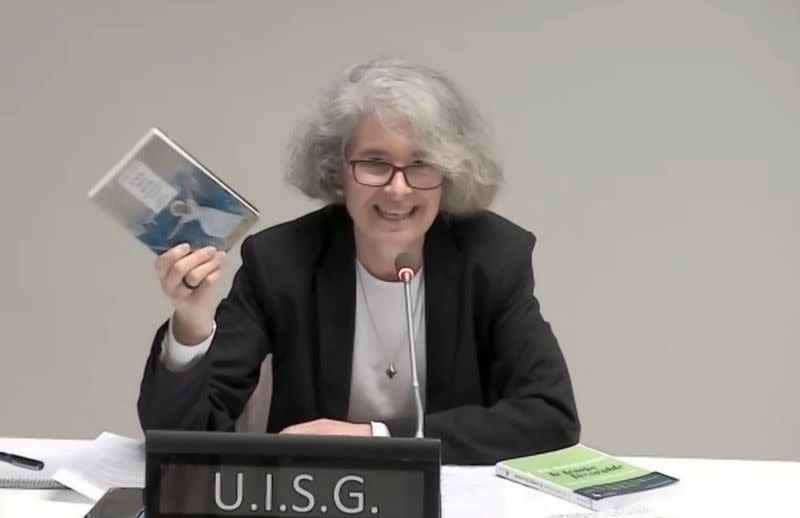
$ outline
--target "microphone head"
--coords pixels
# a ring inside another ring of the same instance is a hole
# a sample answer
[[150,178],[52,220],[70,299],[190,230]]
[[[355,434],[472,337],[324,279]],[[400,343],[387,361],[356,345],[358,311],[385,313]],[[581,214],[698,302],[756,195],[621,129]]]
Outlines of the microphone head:
[[397,255],[395,262],[395,266],[397,275],[400,280],[404,282],[409,282],[415,276],[417,263],[413,256],[409,253],[404,252]]

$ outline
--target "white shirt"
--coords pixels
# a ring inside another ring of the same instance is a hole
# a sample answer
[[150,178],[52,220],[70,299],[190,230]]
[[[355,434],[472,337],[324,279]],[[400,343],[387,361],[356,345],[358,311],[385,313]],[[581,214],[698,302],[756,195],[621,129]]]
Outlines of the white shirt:
[[[353,362],[348,419],[357,422],[371,421],[400,417],[412,417],[416,415],[412,386],[404,290],[402,282],[388,282],[375,278],[357,260],[356,269],[356,305]],[[415,334],[415,347],[421,399],[425,402],[425,352],[424,279],[421,270],[410,283],[410,296]],[[392,365],[397,374],[390,378],[386,372]]]
[[[399,282],[387,282],[374,277],[356,259],[356,307],[352,370],[348,420],[356,422],[371,421],[373,436],[389,436],[389,431],[381,421],[385,419],[416,416],[412,388],[404,291],[403,284]],[[426,345],[424,276],[421,270],[410,283],[410,296],[415,334],[415,348],[421,399],[425,401],[426,362],[425,357]],[[193,346],[181,345],[175,338],[170,324],[168,331],[162,344],[161,361],[168,369],[178,372],[186,370],[192,366],[206,354],[215,334],[216,324],[209,336],[200,344]],[[395,375],[390,378],[385,371],[394,365]]]

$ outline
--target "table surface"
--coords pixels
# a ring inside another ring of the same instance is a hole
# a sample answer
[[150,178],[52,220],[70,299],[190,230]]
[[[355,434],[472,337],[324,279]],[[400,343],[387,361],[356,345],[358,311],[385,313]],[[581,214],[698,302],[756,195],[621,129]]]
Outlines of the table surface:
[[[641,501],[656,516],[665,518],[722,517],[800,517],[800,462],[632,457],[619,457],[624,460],[677,477],[681,480],[666,493],[649,495]],[[495,476],[492,467],[464,467],[442,466],[442,500],[443,518],[528,517],[565,517],[601,516],[571,503]],[[90,500],[70,490],[34,490],[0,489],[0,518],[44,516],[52,518],[82,518],[92,505]]]

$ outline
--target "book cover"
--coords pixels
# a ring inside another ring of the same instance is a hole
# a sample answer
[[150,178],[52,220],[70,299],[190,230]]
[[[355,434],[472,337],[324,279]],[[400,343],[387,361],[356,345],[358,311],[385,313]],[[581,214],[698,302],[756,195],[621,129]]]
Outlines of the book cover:
[[579,444],[568,448],[532,456],[506,460],[496,464],[496,474],[507,479],[547,492],[593,510],[619,509],[642,500],[640,493],[653,490],[674,484],[678,479],[659,472],[647,470],[630,464],[597,450]]
[[259,218],[259,212],[249,203],[159,129],[151,128],[130,150],[89,192],[89,198],[156,254],[160,254],[181,243],[188,243],[193,250],[212,245],[220,250],[229,250]]

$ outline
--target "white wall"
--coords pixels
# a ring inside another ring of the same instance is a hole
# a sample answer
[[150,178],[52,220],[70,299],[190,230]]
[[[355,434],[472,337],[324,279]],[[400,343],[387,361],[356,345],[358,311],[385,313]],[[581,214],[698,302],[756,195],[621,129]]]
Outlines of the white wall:
[[622,454],[800,459],[800,420],[797,409],[800,375],[798,203],[800,199],[800,8],[795,1],[640,2],[636,1],[471,3],[274,1],[37,2],[0,0],[0,168],[5,194],[0,213],[1,256],[0,435],[91,437],[104,430],[138,436],[135,406],[141,371],[154,329],[168,313],[152,273],[152,255],[86,201],[86,191],[151,124],[161,126],[262,209],[261,228],[299,214],[314,206],[282,183],[285,146],[296,119],[306,113],[323,85],[343,67],[379,54],[398,54],[448,71],[492,121],[509,182],[494,208],[539,236],[534,257],[538,296],[560,339],[573,373],[587,443]]

